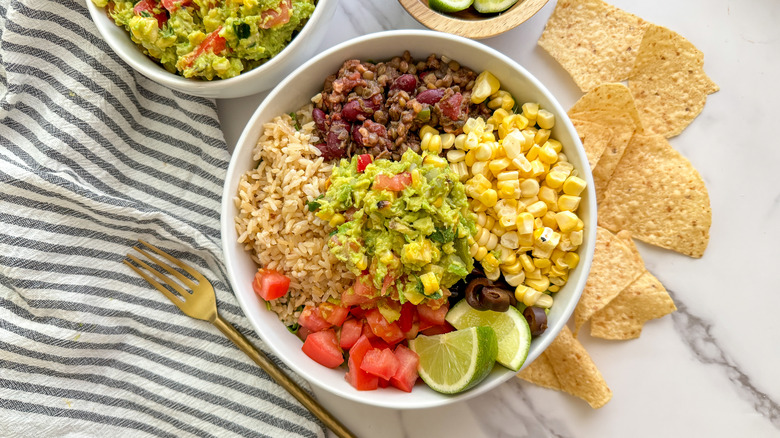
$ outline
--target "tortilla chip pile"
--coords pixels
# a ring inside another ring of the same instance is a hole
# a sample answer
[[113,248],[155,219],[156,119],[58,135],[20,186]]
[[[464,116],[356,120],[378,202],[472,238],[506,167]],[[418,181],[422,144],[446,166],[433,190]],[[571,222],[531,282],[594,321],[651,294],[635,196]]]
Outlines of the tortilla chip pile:
[[576,337],[582,327],[589,322],[591,336],[613,340],[638,339],[645,322],[664,316],[676,310],[675,304],[659,280],[647,270],[632,238],[693,257],[701,257],[708,245],[711,222],[711,208],[707,188],[695,167],[669,144],[667,138],[678,135],[702,111],[707,95],[719,89],[703,72],[703,54],[683,37],[668,29],[655,25],[600,0],[559,0],[538,43],[562,65],[586,94],[575,103],[568,114],[581,139],[593,174],[598,206],[598,224],[594,258],[585,288],[574,313],[574,333],[565,328],[542,355],[519,374],[520,378],[547,388],[564,391],[584,399],[594,408],[602,407],[611,397],[611,392],[594,363]]

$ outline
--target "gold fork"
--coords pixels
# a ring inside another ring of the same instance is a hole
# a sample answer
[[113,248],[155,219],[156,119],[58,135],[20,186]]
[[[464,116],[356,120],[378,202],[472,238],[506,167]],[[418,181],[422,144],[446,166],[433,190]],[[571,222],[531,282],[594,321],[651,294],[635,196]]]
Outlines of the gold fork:
[[191,291],[188,292],[172,279],[131,254],[126,254],[128,258],[151,273],[178,293],[179,297],[125,258],[124,262],[143,278],[166,296],[184,313],[190,317],[210,322],[214,325],[279,384],[290,393],[339,437],[356,438],[351,432],[257,348],[228,322],[219,315],[216,305],[216,299],[213,287],[203,275],[179,260],[143,240],[139,242],[184,271],[195,279],[196,283],[163,261],[137,246],[132,247],[182,282]]

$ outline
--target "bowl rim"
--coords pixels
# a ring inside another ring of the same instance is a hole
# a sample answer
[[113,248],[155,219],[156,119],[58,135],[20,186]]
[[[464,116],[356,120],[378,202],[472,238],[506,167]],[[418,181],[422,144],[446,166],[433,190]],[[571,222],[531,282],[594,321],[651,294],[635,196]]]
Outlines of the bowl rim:
[[[533,75],[520,64],[497,50],[476,41],[456,35],[429,30],[391,30],[367,34],[350,39],[321,52],[296,69],[274,88],[269,93],[258,106],[244,128],[233,152],[226,174],[221,205],[221,235],[224,258],[229,282],[242,310],[257,334],[280,359],[309,383],[337,396],[368,405],[405,410],[443,406],[453,402],[466,400],[485,393],[508,381],[515,373],[508,369],[505,375],[464,392],[453,395],[445,395],[428,402],[407,403],[402,405],[382,402],[381,397],[368,401],[359,395],[361,391],[337,392],[311,377],[303,367],[278,355],[257,321],[249,317],[248,306],[256,306],[257,302],[250,302],[244,294],[235,293],[239,286],[231,274],[235,243],[226,237],[235,229],[233,213],[235,190],[231,183],[237,172],[246,172],[245,165],[238,162],[239,150],[255,145],[258,138],[249,138],[253,126],[269,121],[260,119],[264,109],[293,82],[300,72],[310,68],[324,59],[354,44],[366,44],[380,39],[398,37],[413,37],[429,39],[445,39],[483,51],[505,63],[525,76],[543,94],[548,98],[553,107],[552,112],[563,115],[556,123],[564,123],[567,131],[573,133],[571,146],[577,149],[580,157],[587,157],[582,144],[570,120],[554,95]],[[560,319],[549,325],[546,333],[555,334],[541,339],[536,350],[529,354],[523,368],[532,362],[547,348],[570,318],[585,286],[592,262],[595,245],[597,222],[595,194],[590,168],[581,169],[586,180],[587,204],[589,214],[588,221],[590,225],[586,230],[585,243],[581,248],[579,268],[583,270],[574,287],[572,302],[564,309]],[[582,158],[586,165],[587,160]]]
[[480,39],[493,37],[508,31],[522,24],[536,14],[550,0],[520,0],[504,12],[494,15],[488,15],[484,19],[468,20],[438,12],[429,7],[426,0],[398,0],[404,9],[416,20],[421,24],[431,29],[450,33],[469,38]]
[[[276,55],[262,65],[231,78],[214,80],[203,80],[195,78],[186,78],[176,73],[169,72],[159,63],[143,53],[138,44],[131,40],[127,31],[121,27],[129,45],[116,40],[109,29],[119,28],[108,16],[104,7],[99,7],[91,0],[85,0],[91,17],[103,39],[118,56],[135,70],[152,80],[176,90],[185,91],[191,94],[206,97],[218,96],[220,91],[237,85],[242,82],[249,82],[270,71],[284,68],[287,58],[297,51],[299,47],[306,47],[305,41],[310,34],[315,32],[315,25],[310,25],[320,20],[321,16],[329,12],[328,4],[338,0],[317,0],[314,11],[298,34]],[[270,85],[265,89],[270,89],[276,85]],[[150,62],[141,61],[141,57]]]

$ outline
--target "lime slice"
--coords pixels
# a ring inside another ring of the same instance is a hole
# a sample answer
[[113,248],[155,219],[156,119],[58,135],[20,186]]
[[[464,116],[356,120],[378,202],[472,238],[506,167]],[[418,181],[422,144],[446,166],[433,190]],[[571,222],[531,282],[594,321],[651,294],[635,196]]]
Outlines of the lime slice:
[[489,327],[474,327],[433,336],[427,336],[421,335],[409,342],[409,347],[419,355],[420,361],[418,367],[418,372],[423,381],[435,391],[447,394],[452,394],[464,391],[476,385],[488,375],[494,366],[498,348],[498,342],[494,330]]
[[476,10],[481,13],[496,13],[501,12],[506,10],[519,1],[517,0],[474,0],[473,5]]
[[433,9],[437,11],[444,12],[456,12],[464,10],[471,6],[474,0],[429,0],[429,6]]
[[526,319],[518,309],[512,306],[505,312],[483,311],[476,310],[463,299],[450,309],[446,316],[446,320],[457,329],[461,330],[468,327],[487,326],[493,328],[498,338],[498,353],[496,361],[502,365],[514,371],[519,370],[526,358],[530,347],[531,337],[530,329]]

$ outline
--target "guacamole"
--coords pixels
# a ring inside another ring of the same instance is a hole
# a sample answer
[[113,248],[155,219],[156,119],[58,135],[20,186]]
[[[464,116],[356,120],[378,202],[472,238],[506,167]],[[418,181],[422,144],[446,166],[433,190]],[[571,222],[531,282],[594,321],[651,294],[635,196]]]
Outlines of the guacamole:
[[140,45],[145,53],[162,64],[169,71],[183,76],[210,80],[216,78],[227,79],[258,66],[279,53],[303,26],[314,11],[314,0],[136,0],[130,1],[92,0],[97,6],[104,6],[115,23],[128,31],[133,41]]
[[381,159],[373,161],[369,155],[354,156],[350,161],[343,159],[330,176],[331,185],[323,197],[309,203],[309,209],[317,211],[316,215],[337,227],[329,241],[329,250],[356,275],[368,275],[373,283],[373,289],[402,303],[409,301],[416,305],[429,300],[440,300],[447,297],[442,288],[448,288],[471,272],[473,264],[467,240],[475,231],[474,216],[470,211],[464,187],[445,160],[435,155],[420,155],[409,149],[403,155],[400,161]]

